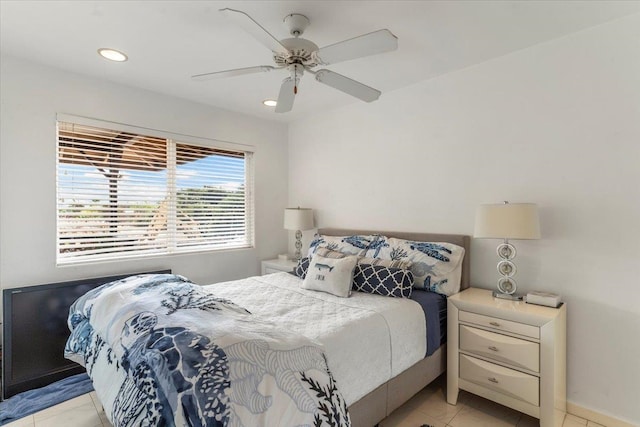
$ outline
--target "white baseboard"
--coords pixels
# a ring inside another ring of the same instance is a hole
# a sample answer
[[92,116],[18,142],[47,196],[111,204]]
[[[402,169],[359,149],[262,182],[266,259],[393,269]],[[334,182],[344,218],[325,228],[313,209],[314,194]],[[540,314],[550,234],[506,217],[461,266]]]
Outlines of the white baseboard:
[[631,424],[608,415],[603,414],[567,401],[567,412],[578,417],[589,420],[607,427],[638,427]]

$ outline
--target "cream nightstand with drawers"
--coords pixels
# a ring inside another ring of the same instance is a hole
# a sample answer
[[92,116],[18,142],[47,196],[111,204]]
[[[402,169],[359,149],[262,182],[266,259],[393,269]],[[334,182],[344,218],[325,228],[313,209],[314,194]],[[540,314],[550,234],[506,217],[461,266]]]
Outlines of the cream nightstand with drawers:
[[566,304],[557,309],[493,298],[491,291],[477,288],[470,288],[448,298],[447,351],[447,402],[456,405],[459,389],[465,390],[540,419],[540,427],[561,426],[566,412]]
[[280,272],[289,272],[293,270],[296,266],[298,262],[292,260],[271,259],[273,260],[268,260],[262,261],[261,266],[261,275],[270,274]]

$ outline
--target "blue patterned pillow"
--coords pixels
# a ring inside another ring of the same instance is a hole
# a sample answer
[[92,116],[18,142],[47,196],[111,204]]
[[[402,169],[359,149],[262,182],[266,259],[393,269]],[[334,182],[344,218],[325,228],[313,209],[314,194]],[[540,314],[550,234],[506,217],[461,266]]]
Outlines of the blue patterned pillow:
[[393,297],[410,298],[413,287],[413,275],[410,270],[369,264],[358,264],[356,267],[353,282],[353,290],[363,292]]
[[311,256],[316,253],[318,248],[326,248],[332,251],[338,251],[348,255],[352,255],[363,256],[368,249],[375,246],[376,242],[381,240],[382,236],[376,235],[362,235],[340,236],[332,236],[316,234],[309,247],[308,255]]
[[459,292],[462,267],[462,261],[465,251],[462,247],[447,242],[427,242],[411,241],[402,239],[385,237],[383,241],[377,241],[375,246],[369,249],[365,256],[390,260],[402,260],[412,262],[411,269],[414,279],[414,288],[438,293],[449,296]]
[[303,279],[305,278],[308,270],[310,261],[310,257],[304,257],[297,261],[298,262],[295,268],[294,269],[294,274],[298,277],[302,278]]

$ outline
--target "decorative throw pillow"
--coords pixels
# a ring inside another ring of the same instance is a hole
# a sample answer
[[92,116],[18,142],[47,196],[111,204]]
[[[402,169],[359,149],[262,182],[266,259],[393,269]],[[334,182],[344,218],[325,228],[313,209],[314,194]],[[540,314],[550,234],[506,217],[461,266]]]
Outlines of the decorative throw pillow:
[[303,280],[306,276],[308,269],[310,261],[310,257],[304,257],[297,261],[298,262],[296,266],[293,271],[296,276],[302,278]]
[[413,276],[410,270],[369,264],[357,264],[356,267],[353,282],[353,290],[386,296],[394,297],[409,298],[412,292]]
[[422,242],[393,238],[385,238],[384,242],[378,244],[378,248],[369,250],[366,255],[389,260],[404,260],[412,262],[411,268],[414,278],[414,288],[426,290],[449,296],[459,292],[460,288],[461,266],[464,255],[464,248],[450,243],[442,242]]
[[301,286],[304,289],[326,292],[341,297],[346,297],[350,296],[352,281],[357,258],[352,256],[339,259],[327,258],[316,254],[311,260],[309,266],[306,276]]
[[346,257],[351,255],[342,252],[331,250],[325,247],[318,247],[314,255],[319,255],[328,258],[338,259]]
[[378,258],[372,258],[362,257],[358,259],[358,264],[368,264],[380,266],[387,267],[397,268],[406,270],[411,268],[413,262],[406,260],[390,260]]
[[[359,257],[357,263],[358,264],[366,264],[377,265],[396,268],[407,269],[411,269],[412,262],[407,260],[390,260],[377,258],[373,258]],[[323,256],[327,258],[334,258],[338,259],[348,256],[347,254],[337,251],[329,250],[331,249],[320,247],[314,254]]]
[[382,238],[382,236],[376,235],[362,235],[340,236],[329,236],[316,234],[310,245],[308,255],[311,256],[316,252],[318,248],[328,248],[329,250],[338,251],[350,255],[357,255],[364,256],[366,251],[370,249],[372,245],[375,247],[376,242]]

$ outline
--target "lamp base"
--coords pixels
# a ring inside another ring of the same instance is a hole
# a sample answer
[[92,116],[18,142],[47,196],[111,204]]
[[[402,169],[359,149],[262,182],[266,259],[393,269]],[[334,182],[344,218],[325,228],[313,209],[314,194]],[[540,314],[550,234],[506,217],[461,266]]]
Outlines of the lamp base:
[[493,291],[493,297],[496,298],[514,301],[523,301],[524,297],[525,296],[512,294],[507,294],[496,291]]
[[295,246],[296,249],[294,257],[295,257],[295,261],[299,261],[300,260],[302,256],[301,252],[302,244],[301,237],[302,239],[302,234],[301,230],[297,230],[295,234],[296,239]]

